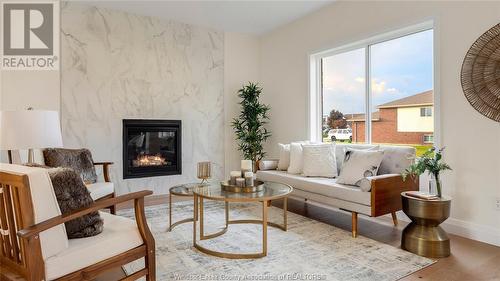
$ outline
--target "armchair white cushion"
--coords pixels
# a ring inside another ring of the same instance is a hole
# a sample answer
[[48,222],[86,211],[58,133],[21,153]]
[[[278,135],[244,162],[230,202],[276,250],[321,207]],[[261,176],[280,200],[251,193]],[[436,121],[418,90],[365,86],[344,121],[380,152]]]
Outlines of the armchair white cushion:
[[[6,164],[0,163],[0,171],[5,172],[27,175],[31,191],[33,207],[34,211],[35,223],[39,223],[51,218],[61,215],[61,212],[52,185],[52,183],[46,169],[42,168],[29,167],[20,165]],[[44,259],[55,255],[67,249],[68,247],[68,240],[64,224],[62,224],[40,233],[40,240],[42,255]]]
[[117,255],[144,244],[136,224],[133,220],[117,216],[102,212],[99,213],[104,221],[104,229],[102,233],[93,237],[77,239],[70,239],[68,248],[60,253],[45,260],[45,268],[47,280],[53,280],[60,277]]
[[114,184],[111,182],[98,182],[91,184],[87,184],[86,186],[89,191],[91,196],[94,201],[114,193]]

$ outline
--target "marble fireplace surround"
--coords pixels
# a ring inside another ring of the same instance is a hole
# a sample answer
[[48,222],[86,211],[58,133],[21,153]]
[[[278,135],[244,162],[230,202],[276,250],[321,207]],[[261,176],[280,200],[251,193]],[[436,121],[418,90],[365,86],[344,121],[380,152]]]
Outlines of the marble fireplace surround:
[[[185,24],[88,6],[72,2],[66,2],[62,4],[61,21],[61,113],[64,144],[67,148],[86,147],[92,151],[95,161],[114,161],[110,176],[116,185],[117,194],[121,194],[147,188],[157,193],[167,193],[170,186],[180,183],[196,181],[196,162],[209,160],[214,162],[214,178],[222,178],[224,166],[224,112],[223,79],[224,33]],[[182,119],[182,175],[177,175],[123,180],[122,169],[122,119]]]

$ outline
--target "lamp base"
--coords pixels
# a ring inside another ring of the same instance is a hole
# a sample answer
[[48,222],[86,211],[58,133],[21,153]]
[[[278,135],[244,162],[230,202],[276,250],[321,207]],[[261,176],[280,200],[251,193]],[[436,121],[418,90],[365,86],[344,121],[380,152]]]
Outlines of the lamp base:
[[28,149],[28,158],[27,163],[30,164],[34,164],[34,153],[33,149]]

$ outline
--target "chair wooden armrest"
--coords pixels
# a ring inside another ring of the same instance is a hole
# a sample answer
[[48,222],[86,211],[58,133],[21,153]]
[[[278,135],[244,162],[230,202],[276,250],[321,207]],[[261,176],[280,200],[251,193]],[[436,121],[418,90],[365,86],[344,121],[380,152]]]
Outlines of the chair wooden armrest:
[[144,217],[144,197],[152,194],[152,191],[141,191],[127,194],[113,198],[103,200],[96,202],[85,208],[81,208],[73,211],[70,213],[52,218],[18,231],[17,235],[22,238],[30,239],[35,236],[38,236],[40,232],[47,230],[58,225],[93,212],[127,201],[134,200],[135,202],[135,208],[137,223],[140,229],[144,227],[145,219],[137,219],[137,216]]
[[109,174],[109,166],[115,164],[112,162],[93,162],[94,166],[103,166],[103,174],[105,182],[111,182]]
[[397,174],[387,175],[374,177],[371,182],[371,216],[374,217],[383,215],[401,210],[402,208],[401,191],[419,190],[419,183],[418,179],[407,178],[404,182],[401,175]]

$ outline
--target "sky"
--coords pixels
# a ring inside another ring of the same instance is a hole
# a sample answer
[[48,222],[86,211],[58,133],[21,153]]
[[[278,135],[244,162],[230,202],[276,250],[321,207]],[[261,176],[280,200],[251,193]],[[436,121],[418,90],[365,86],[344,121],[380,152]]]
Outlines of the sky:
[[[433,81],[433,56],[432,51],[433,30],[428,30],[377,44],[371,46],[371,65],[372,110],[377,111],[375,106],[432,89]],[[365,105],[365,48],[355,50],[329,57],[323,59],[323,111],[326,116],[333,109],[340,110],[343,114],[358,113],[364,113]]]

